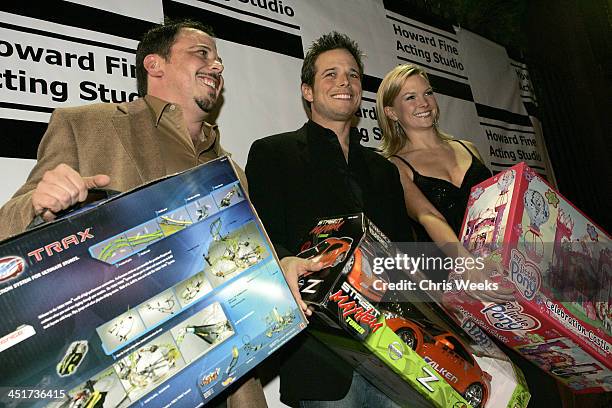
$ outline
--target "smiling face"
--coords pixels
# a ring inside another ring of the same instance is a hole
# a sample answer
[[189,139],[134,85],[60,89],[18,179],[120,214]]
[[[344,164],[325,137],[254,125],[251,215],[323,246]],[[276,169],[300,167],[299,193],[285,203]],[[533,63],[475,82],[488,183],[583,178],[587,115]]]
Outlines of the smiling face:
[[224,68],[218,55],[214,39],[202,31],[190,28],[183,28],[177,36],[167,60],[160,57],[157,61],[160,65],[160,78],[163,82],[156,96],[168,101],[178,103],[185,110],[198,109],[205,112],[210,111],[215,104],[223,86],[223,79],[221,75]]
[[438,106],[431,86],[427,80],[420,75],[417,74],[407,77],[399,93],[393,101],[393,105],[385,108],[385,113],[392,121],[398,121],[407,134],[416,130],[433,129],[438,113]]
[[325,127],[330,127],[329,124],[333,122],[350,122],[361,102],[362,87],[359,67],[351,53],[344,49],[334,49],[320,54],[315,61],[315,72],[314,83],[312,87],[306,84],[302,84],[302,93],[304,98],[311,103],[312,120]]

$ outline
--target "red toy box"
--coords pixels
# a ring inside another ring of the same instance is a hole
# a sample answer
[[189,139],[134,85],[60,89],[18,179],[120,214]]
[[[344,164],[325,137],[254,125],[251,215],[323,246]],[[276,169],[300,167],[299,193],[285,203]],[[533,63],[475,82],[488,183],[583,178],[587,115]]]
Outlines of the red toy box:
[[610,306],[612,275],[612,252],[609,235],[590,220],[522,162],[475,186],[472,190],[460,237],[462,244],[475,255],[494,257],[501,261],[508,281],[516,288],[516,301],[499,304],[479,302],[461,292],[450,291],[445,294],[445,302],[459,317],[472,319],[494,336],[520,353],[578,393],[612,391],[612,360],[611,356],[612,310]]

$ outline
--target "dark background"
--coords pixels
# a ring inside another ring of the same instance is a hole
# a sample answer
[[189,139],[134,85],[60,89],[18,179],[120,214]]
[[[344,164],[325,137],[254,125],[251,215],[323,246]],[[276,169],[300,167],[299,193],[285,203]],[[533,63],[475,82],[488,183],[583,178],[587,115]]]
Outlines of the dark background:
[[612,175],[612,148],[608,142],[612,113],[612,1],[605,0],[397,0],[416,11],[463,27],[505,46],[510,57],[527,63],[538,102],[539,109],[536,115],[542,122],[543,133],[560,192],[581,210],[607,231],[612,227],[611,195]]

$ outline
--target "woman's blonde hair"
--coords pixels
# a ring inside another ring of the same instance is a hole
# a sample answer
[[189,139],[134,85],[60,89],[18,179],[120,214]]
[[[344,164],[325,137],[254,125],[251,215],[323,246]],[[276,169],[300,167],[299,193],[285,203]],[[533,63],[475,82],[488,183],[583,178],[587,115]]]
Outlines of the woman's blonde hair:
[[[378,123],[382,131],[382,143],[381,148],[385,156],[389,157],[395,154],[403,148],[409,140],[409,138],[399,124],[386,116],[383,108],[387,106],[392,106],[395,99],[401,90],[407,78],[414,75],[420,75],[429,83],[428,75],[421,67],[411,64],[404,64],[396,67],[385,76],[377,92],[376,103]],[[443,139],[452,139],[452,136],[446,134],[439,129],[438,122],[440,111],[438,110],[434,122],[434,128],[438,136]]]

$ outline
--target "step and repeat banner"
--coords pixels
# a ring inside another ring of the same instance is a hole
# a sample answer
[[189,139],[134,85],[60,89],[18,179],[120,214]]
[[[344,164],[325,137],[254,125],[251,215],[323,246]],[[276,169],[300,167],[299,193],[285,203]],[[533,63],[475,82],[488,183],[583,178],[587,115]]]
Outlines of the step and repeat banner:
[[34,9],[25,2],[9,1],[0,5],[0,126],[0,169],[3,175],[0,203],[4,203],[24,181],[35,161],[37,148],[53,109],[90,103],[130,101],[137,97],[134,60],[137,43],[143,32],[161,22],[164,17],[188,17],[203,21],[214,29],[220,56],[224,62],[225,87],[217,110],[210,118],[220,126],[223,145],[240,165],[244,167],[251,142],[265,136],[298,128],[307,120],[300,93],[300,69],[305,51],[314,39],[331,30],[342,31],[358,42],[366,55],[362,107],[355,115],[364,146],[377,147],[382,139],[375,106],[376,91],[384,75],[397,64],[414,63],[427,69],[440,106],[442,129],[456,137],[473,141],[489,167],[496,173],[523,160],[553,184],[554,179],[537,114],[537,106],[527,67],[523,62],[510,58],[503,47],[466,30],[416,15],[399,0],[142,0],[132,2],[117,0],[50,0]]

